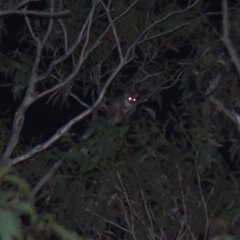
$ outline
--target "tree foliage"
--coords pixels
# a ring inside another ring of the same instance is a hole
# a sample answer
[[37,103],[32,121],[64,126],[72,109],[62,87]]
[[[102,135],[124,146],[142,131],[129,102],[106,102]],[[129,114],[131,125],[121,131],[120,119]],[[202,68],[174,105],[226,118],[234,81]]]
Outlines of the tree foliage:
[[[177,239],[239,239],[240,194],[239,189],[239,134],[240,128],[238,79],[240,74],[240,62],[238,57],[239,21],[239,5],[222,0],[221,11],[211,11],[211,6],[200,0],[185,2],[171,0],[115,1],[94,0],[90,1],[29,1],[4,2],[1,6],[1,36],[0,71],[2,81],[0,90],[3,97],[1,108],[0,133],[1,166],[0,179],[0,235],[2,239]],[[106,112],[110,102],[118,91],[129,88],[136,90],[140,96],[137,109],[131,117],[116,125],[109,124]],[[17,43],[11,45],[8,41],[14,35]],[[12,21],[18,28],[11,31]]]

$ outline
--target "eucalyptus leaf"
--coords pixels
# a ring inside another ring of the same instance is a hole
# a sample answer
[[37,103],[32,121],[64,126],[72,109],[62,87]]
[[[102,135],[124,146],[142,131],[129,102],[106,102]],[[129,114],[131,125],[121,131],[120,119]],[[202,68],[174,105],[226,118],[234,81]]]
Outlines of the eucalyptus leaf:
[[14,215],[14,213],[0,208],[0,238],[3,240],[12,240],[13,238],[19,240],[23,240],[23,235],[21,225],[21,220]]

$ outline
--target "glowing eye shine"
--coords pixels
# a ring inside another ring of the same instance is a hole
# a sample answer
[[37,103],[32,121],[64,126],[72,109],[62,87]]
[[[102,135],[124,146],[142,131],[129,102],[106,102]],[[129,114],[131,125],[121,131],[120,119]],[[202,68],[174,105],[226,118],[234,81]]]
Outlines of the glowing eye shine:
[[137,101],[136,98],[134,98],[130,96],[129,98],[128,96],[128,101],[131,102],[136,102]]

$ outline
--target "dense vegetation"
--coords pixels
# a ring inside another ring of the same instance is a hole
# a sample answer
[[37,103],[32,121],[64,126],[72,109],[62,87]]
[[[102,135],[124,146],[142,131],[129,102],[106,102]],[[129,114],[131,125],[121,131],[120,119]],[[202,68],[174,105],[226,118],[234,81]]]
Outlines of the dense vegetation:
[[[147,0],[137,1],[122,0],[116,1],[90,0],[6,1],[0,3],[1,36],[0,71],[1,80],[0,91],[0,149],[1,153],[0,188],[0,238],[5,240],[16,239],[130,239],[138,240],[204,239],[240,239],[240,174],[239,170],[240,128],[240,96],[239,92],[240,60],[238,56],[240,33],[240,7],[237,1],[201,1]],[[116,125],[109,124],[106,112],[111,101],[117,93],[126,88],[134,88],[140,96],[136,111],[129,118]]]

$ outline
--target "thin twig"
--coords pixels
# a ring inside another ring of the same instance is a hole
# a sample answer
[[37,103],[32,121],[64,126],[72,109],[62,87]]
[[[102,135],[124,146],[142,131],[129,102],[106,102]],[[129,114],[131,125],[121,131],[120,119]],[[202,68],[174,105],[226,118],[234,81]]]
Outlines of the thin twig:
[[46,185],[46,184],[52,177],[55,172],[59,167],[61,165],[61,161],[59,161],[55,163],[51,168],[42,178],[35,186],[30,194],[29,198],[31,203],[34,203],[34,200],[36,195],[43,186]]

